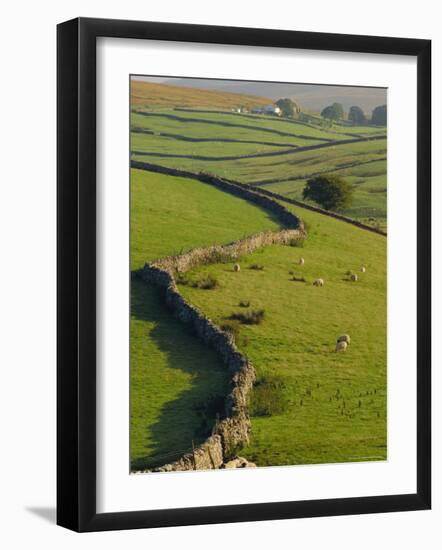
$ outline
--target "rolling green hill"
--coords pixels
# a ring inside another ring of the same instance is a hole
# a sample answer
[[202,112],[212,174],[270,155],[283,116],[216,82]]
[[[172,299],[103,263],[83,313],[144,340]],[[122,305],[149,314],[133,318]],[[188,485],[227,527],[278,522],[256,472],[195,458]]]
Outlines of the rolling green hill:
[[131,146],[132,158],[196,172],[204,171],[241,182],[265,187],[270,190],[291,198],[301,198],[306,179],[316,174],[332,172],[343,176],[354,185],[354,203],[341,213],[383,228],[386,228],[386,168],[387,146],[385,129],[367,126],[357,127],[334,124],[331,129],[295,121],[268,116],[197,110],[188,111],[161,108],[153,110],[139,109],[131,113]]
[[[192,441],[201,442],[207,434],[202,411],[210,400],[226,394],[228,377],[223,364],[216,354],[207,348],[179,322],[174,319],[163,303],[157,289],[135,279],[131,284],[130,362],[131,414],[131,458],[133,467],[143,468],[155,466],[175,459],[191,449]],[[193,180],[158,175],[138,170],[131,170],[131,270],[139,269],[147,261],[200,246],[228,242],[265,229],[278,229],[280,225],[265,212],[241,200]]]
[[[238,346],[254,363],[262,388],[276,380],[279,390],[275,398],[285,406],[275,414],[262,416],[259,409],[252,418],[252,442],[241,454],[261,465],[291,464],[384,459],[386,453],[386,239],[317,213],[287,205],[307,222],[309,236],[303,248],[273,246],[241,259],[241,272],[235,274],[229,264],[206,266],[189,274],[190,279],[212,274],[219,282],[219,289],[202,290],[180,284],[182,293],[220,325],[233,313],[240,311],[239,302],[250,301],[250,309],[265,309],[265,320],[260,326],[241,326]],[[136,280],[132,284],[131,344],[131,455],[133,468],[151,467],[177,458],[207,435],[207,404],[225,394],[227,377],[219,358],[170,315],[164,306],[157,289]],[[260,209],[197,181],[132,170],[132,268],[137,269],[147,260],[199,246],[229,241],[262,229],[277,229],[279,225]],[[337,335],[349,332],[353,341],[345,354],[335,354],[334,343]],[[363,263],[368,269],[355,284],[346,280],[346,270],[358,271]],[[311,284],[315,277],[324,277],[325,286],[319,289]],[[293,275],[306,278],[306,282],[292,281]],[[296,265],[301,256],[305,258],[305,266]],[[264,269],[249,269],[255,263]]]
[[[233,313],[264,309],[265,317],[261,325],[242,325],[237,340],[239,347],[252,361],[264,388],[275,384],[282,388],[274,398],[286,406],[269,417],[259,411],[252,419],[252,441],[248,448],[241,450],[242,455],[260,465],[276,465],[375,460],[386,459],[386,238],[316,213],[286,205],[294,210],[308,224],[309,236],[302,248],[274,246],[240,259],[241,271],[235,274],[231,265],[222,264],[202,267],[189,274],[189,278],[211,275],[219,281],[219,287],[210,291],[203,291],[181,284],[180,291],[219,325],[226,323]],[[346,333],[351,334],[351,343],[346,353],[335,354],[336,337]],[[358,274],[358,282],[350,282],[345,273],[350,270]],[[317,278],[324,278],[324,287],[316,287],[311,283]],[[238,307],[241,302],[251,302],[248,308]],[[293,276],[305,278],[305,282],[293,281]],[[304,266],[297,265],[300,257],[305,259]],[[360,271],[362,264],[366,266],[366,274]],[[257,264],[263,269],[253,269]]]
[[[238,348],[251,359],[259,377],[251,396],[252,440],[240,453],[260,466],[375,460],[386,459],[386,238],[324,215],[281,201],[305,222],[309,236],[302,247],[272,245],[240,259],[241,270],[235,273],[229,263],[203,266],[181,277],[180,292],[219,325],[228,325],[235,332]],[[271,103],[265,98],[132,81],[131,94],[131,158],[168,167],[214,174],[300,200],[306,180],[314,174],[336,172],[354,186],[354,203],[342,213],[381,227],[386,227],[387,157],[386,129],[335,124],[331,127],[268,116],[233,113],[231,109],[241,104],[250,107]],[[160,290],[134,277],[131,284],[131,375],[131,462],[134,469],[149,468],[173,461],[206,438],[215,419],[217,406],[228,390],[228,375],[219,357],[209,349],[165,307]],[[225,243],[262,231],[282,228],[270,213],[200,181],[131,169],[131,271],[137,272],[147,261],[199,247]],[[242,324],[231,316],[245,316],[252,310],[264,310],[261,324]],[[345,354],[333,351],[337,336],[350,333],[352,341]],[[219,285],[206,291],[188,283],[211,275]],[[323,288],[312,285],[315,278],[325,279]],[[347,272],[358,273],[358,281],[350,282]]]

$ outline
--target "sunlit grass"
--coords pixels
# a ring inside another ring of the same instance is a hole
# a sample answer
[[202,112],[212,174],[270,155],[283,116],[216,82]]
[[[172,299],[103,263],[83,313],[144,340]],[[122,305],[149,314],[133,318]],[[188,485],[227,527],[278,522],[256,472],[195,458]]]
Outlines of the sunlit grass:
[[[240,453],[261,465],[296,464],[384,459],[386,455],[386,239],[340,222],[302,209],[295,210],[309,224],[309,237],[302,249],[283,246],[273,246],[240,259],[241,272],[234,272],[228,264],[201,267],[191,274],[209,274],[217,278],[219,286],[209,294],[190,287],[181,287],[183,294],[219,324],[236,312],[242,312],[238,305],[241,300],[250,301],[250,309],[265,310],[265,317],[259,325],[241,325],[241,335],[246,338],[246,344],[238,343],[239,347],[251,359],[261,378],[278,376],[283,384],[281,398],[288,401],[283,412],[268,415],[258,414],[252,418],[252,443]],[[345,353],[335,353],[336,338],[343,333],[350,333],[352,341]],[[348,270],[359,273],[358,282],[352,284],[345,275]],[[311,284],[318,277],[325,279],[324,287],[316,287]],[[294,282],[291,273],[301,274],[306,282]],[[263,270],[246,269],[256,263],[263,265]],[[298,262],[301,256],[306,260],[302,267]],[[359,271],[362,265],[366,266],[366,273]]]

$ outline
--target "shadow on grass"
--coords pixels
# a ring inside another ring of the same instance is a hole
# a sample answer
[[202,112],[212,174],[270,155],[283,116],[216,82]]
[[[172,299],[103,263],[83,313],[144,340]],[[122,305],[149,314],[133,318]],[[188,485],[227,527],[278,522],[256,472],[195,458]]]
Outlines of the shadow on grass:
[[[131,319],[146,321],[152,329],[146,329],[146,337],[152,340],[158,350],[167,356],[167,368],[186,372],[191,375],[191,386],[183,390],[177,387],[177,398],[163,404],[159,418],[154,424],[143,427],[145,442],[151,451],[145,456],[131,457],[131,469],[152,468],[175,460],[192,449],[192,439],[196,445],[201,442],[210,434],[218,411],[214,410],[213,403],[220,403],[220,397],[226,395],[228,387],[228,374],[221,360],[214,351],[207,348],[193,333],[191,329],[173,317],[173,313],[166,308],[160,290],[139,280],[133,280],[131,284]],[[142,364],[131,364],[131,369],[149,368],[149,357],[143,357]],[[131,411],[133,399],[141,399],[136,395],[131,375]],[[173,373],[163,382],[170,387],[175,383]],[[152,392],[158,391],[158,379],[152,383]],[[150,407],[147,399],[143,406]],[[131,341],[131,347],[137,342]],[[149,377],[146,372],[146,384]],[[149,397],[149,388],[145,394]]]

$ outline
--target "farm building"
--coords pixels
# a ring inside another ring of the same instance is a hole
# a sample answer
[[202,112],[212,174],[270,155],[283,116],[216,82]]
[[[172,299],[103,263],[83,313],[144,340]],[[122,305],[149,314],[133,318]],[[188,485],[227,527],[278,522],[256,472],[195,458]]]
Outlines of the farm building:
[[246,107],[240,106],[232,109],[232,112],[239,113],[248,113],[248,111]]
[[257,114],[263,114],[281,116],[282,113],[280,108],[273,104],[272,104],[265,106],[266,107],[252,109],[252,113]]
[[277,106],[272,104],[264,107],[263,110],[264,114],[269,114],[279,116],[281,115],[281,109]]

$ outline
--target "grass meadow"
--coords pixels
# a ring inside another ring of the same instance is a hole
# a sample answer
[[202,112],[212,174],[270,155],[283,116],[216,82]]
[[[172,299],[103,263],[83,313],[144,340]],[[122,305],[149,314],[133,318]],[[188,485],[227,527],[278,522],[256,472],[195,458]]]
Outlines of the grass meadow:
[[[196,444],[207,436],[207,426],[213,418],[204,408],[206,403],[226,393],[227,375],[224,367],[216,354],[207,348],[166,310],[158,290],[134,279],[131,285],[130,357],[131,417],[131,460],[134,467],[147,468],[172,460],[192,448],[192,439]],[[239,199],[193,180],[170,177],[138,170],[131,170],[131,269],[136,270],[155,258],[214,243],[226,243],[264,229],[277,230],[280,226],[266,212]]]
[[[280,201],[306,224],[308,238],[297,246],[273,245],[239,259],[240,271],[235,271],[232,263],[204,265],[179,278],[180,292],[218,325],[233,333],[240,351],[250,359],[258,375],[248,404],[253,426],[250,443],[239,454],[261,466],[381,460],[387,459],[387,349],[386,316],[387,284],[386,237],[286,202]],[[269,104],[271,100],[227,93],[143,83],[132,86],[131,158],[164,166],[214,174],[276,192],[286,198],[302,199],[302,190],[308,178],[317,173],[337,173],[352,183],[355,201],[342,213],[384,228],[387,224],[386,199],[387,147],[386,128],[337,124],[325,128],[314,115],[306,122],[230,112],[239,103],[248,106]],[[151,468],[177,459],[207,437],[229,386],[229,376],[218,355],[207,347],[166,308],[160,290],[134,277],[131,282],[130,351],[130,456],[133,470]],[[155,259],[200,247],[227,243],[264,230],[282,230],[279,220],[261,208],[194,179],[163,175],[131,168],[131,249],[130,268],[133,273]],[[345,353],[335,353],[336,337],[348,333],[352,339]],[[377,139],[337,143],[369,136]],[[318,277],[324,280],[323,287],[312,284]],[[358,281],[350,281],[350,272],[358,275]],[[216,282],[205,286],[200,281]]]
[[[263,309],[266,316],[260,325],[240,325],[238,346],[251,359],[264,386],[276,380],[279,388],[276,396],[270,395],[270,400],[285,404],[282,410],[261,412],[259,402],[252,420],[252,442],[241,454],[261,465],[292,464],[380,459],[386,456],[386,290],[386,240],[382,237],[303,209],[287,205],[307,223],[309,235],[303,247],[273,246],[241,259],[241,271],[235,274],[230,264],[206,266],[187,275],[196,280],[211,274],[219,283],[213,291],[180,284],[181,293],[221,326],[233,313],[246,310],[238,304],[250,302],[249,309]],[[133,467],[150,467],[178,457],[181,452],[204,438],[210,418],[200,412],[205,404],[226,392],[227,377],[219,358],[173,318],[155,289],[135,280],[132,284],[131,342],[131,454]],[[132,170],[132,268],[136,269],[154,258],[217,242],[222,243],[265,229],[278,229],[279,225],[260,209],[197,181]],[[353,341],[345,354],[334,353],[335,338],[342,333],[349,333]],[[357,272],[362,264],[368,268],[355,284],[347,280],[346,270]],[[310,284],[317,276],[326,280],[323,288]],[[297,264],[301,256],[305,259],[304,267]],[[304,278],[306,282],[294,281],[293,277]]]
[[[234,272],[231,263],[201,267],[188,275],[190,279],[211,276],[218,280],[218,287],[210,291],[203,291],[188,285],[180,286],[181,292],[220,326],[234,314],[246,310],[264,310],[264,320],[258,325],[240,324],[237,340],[240,350],[248,356],[257,370],[259,380],[270,387],[263,411],[257,402],[252,420],[252,443],[240,453],[260,465],[276,465],[385,459],[386,453],[386,238],[297,207],[296,211],[308,224],[310,234],[303,247],[272,246],[240,259],[241,272]],[[336,337],[347,333],[351,335],[351,343],[346,353],[335,354]],[[359,280],[355,283],[348,280],[347,271],[357,272]],[[325,280],[324,287],[315,287],[312,283],[317,277]],[[251,304],[246,308],[239,306],[241,302]],[[306,261],[302,267],[298,262],[301,257]],[[366,273],[359,272],[362,265],[366,266]],[[277,406],[276,414],[272,412],[273,404]]]
[[[302,198],[302,190],[308,178],[319,173],[335,173],[343,176],[351,182],[354,188],[354,200],[351,206],[342,210],[343,214],[386,229],[386,165],[387,149],[385,128],[333,124],[333,128],[325,128],[301,122],[257,115],[246,115],[229,112],[187,111],[168,108],[145,109],[137,106],[136,112],[131,112],[131,154],[134,159],[197,172],[203,171],[245,183],[261,186],[290,198]],[[368,136],[378,136],[376,140],[340,144],[335,141],[364,138]],[[327,144],[327,146],[307,151],[301,148]],[[247,155],[258,155],[251,158]]]

